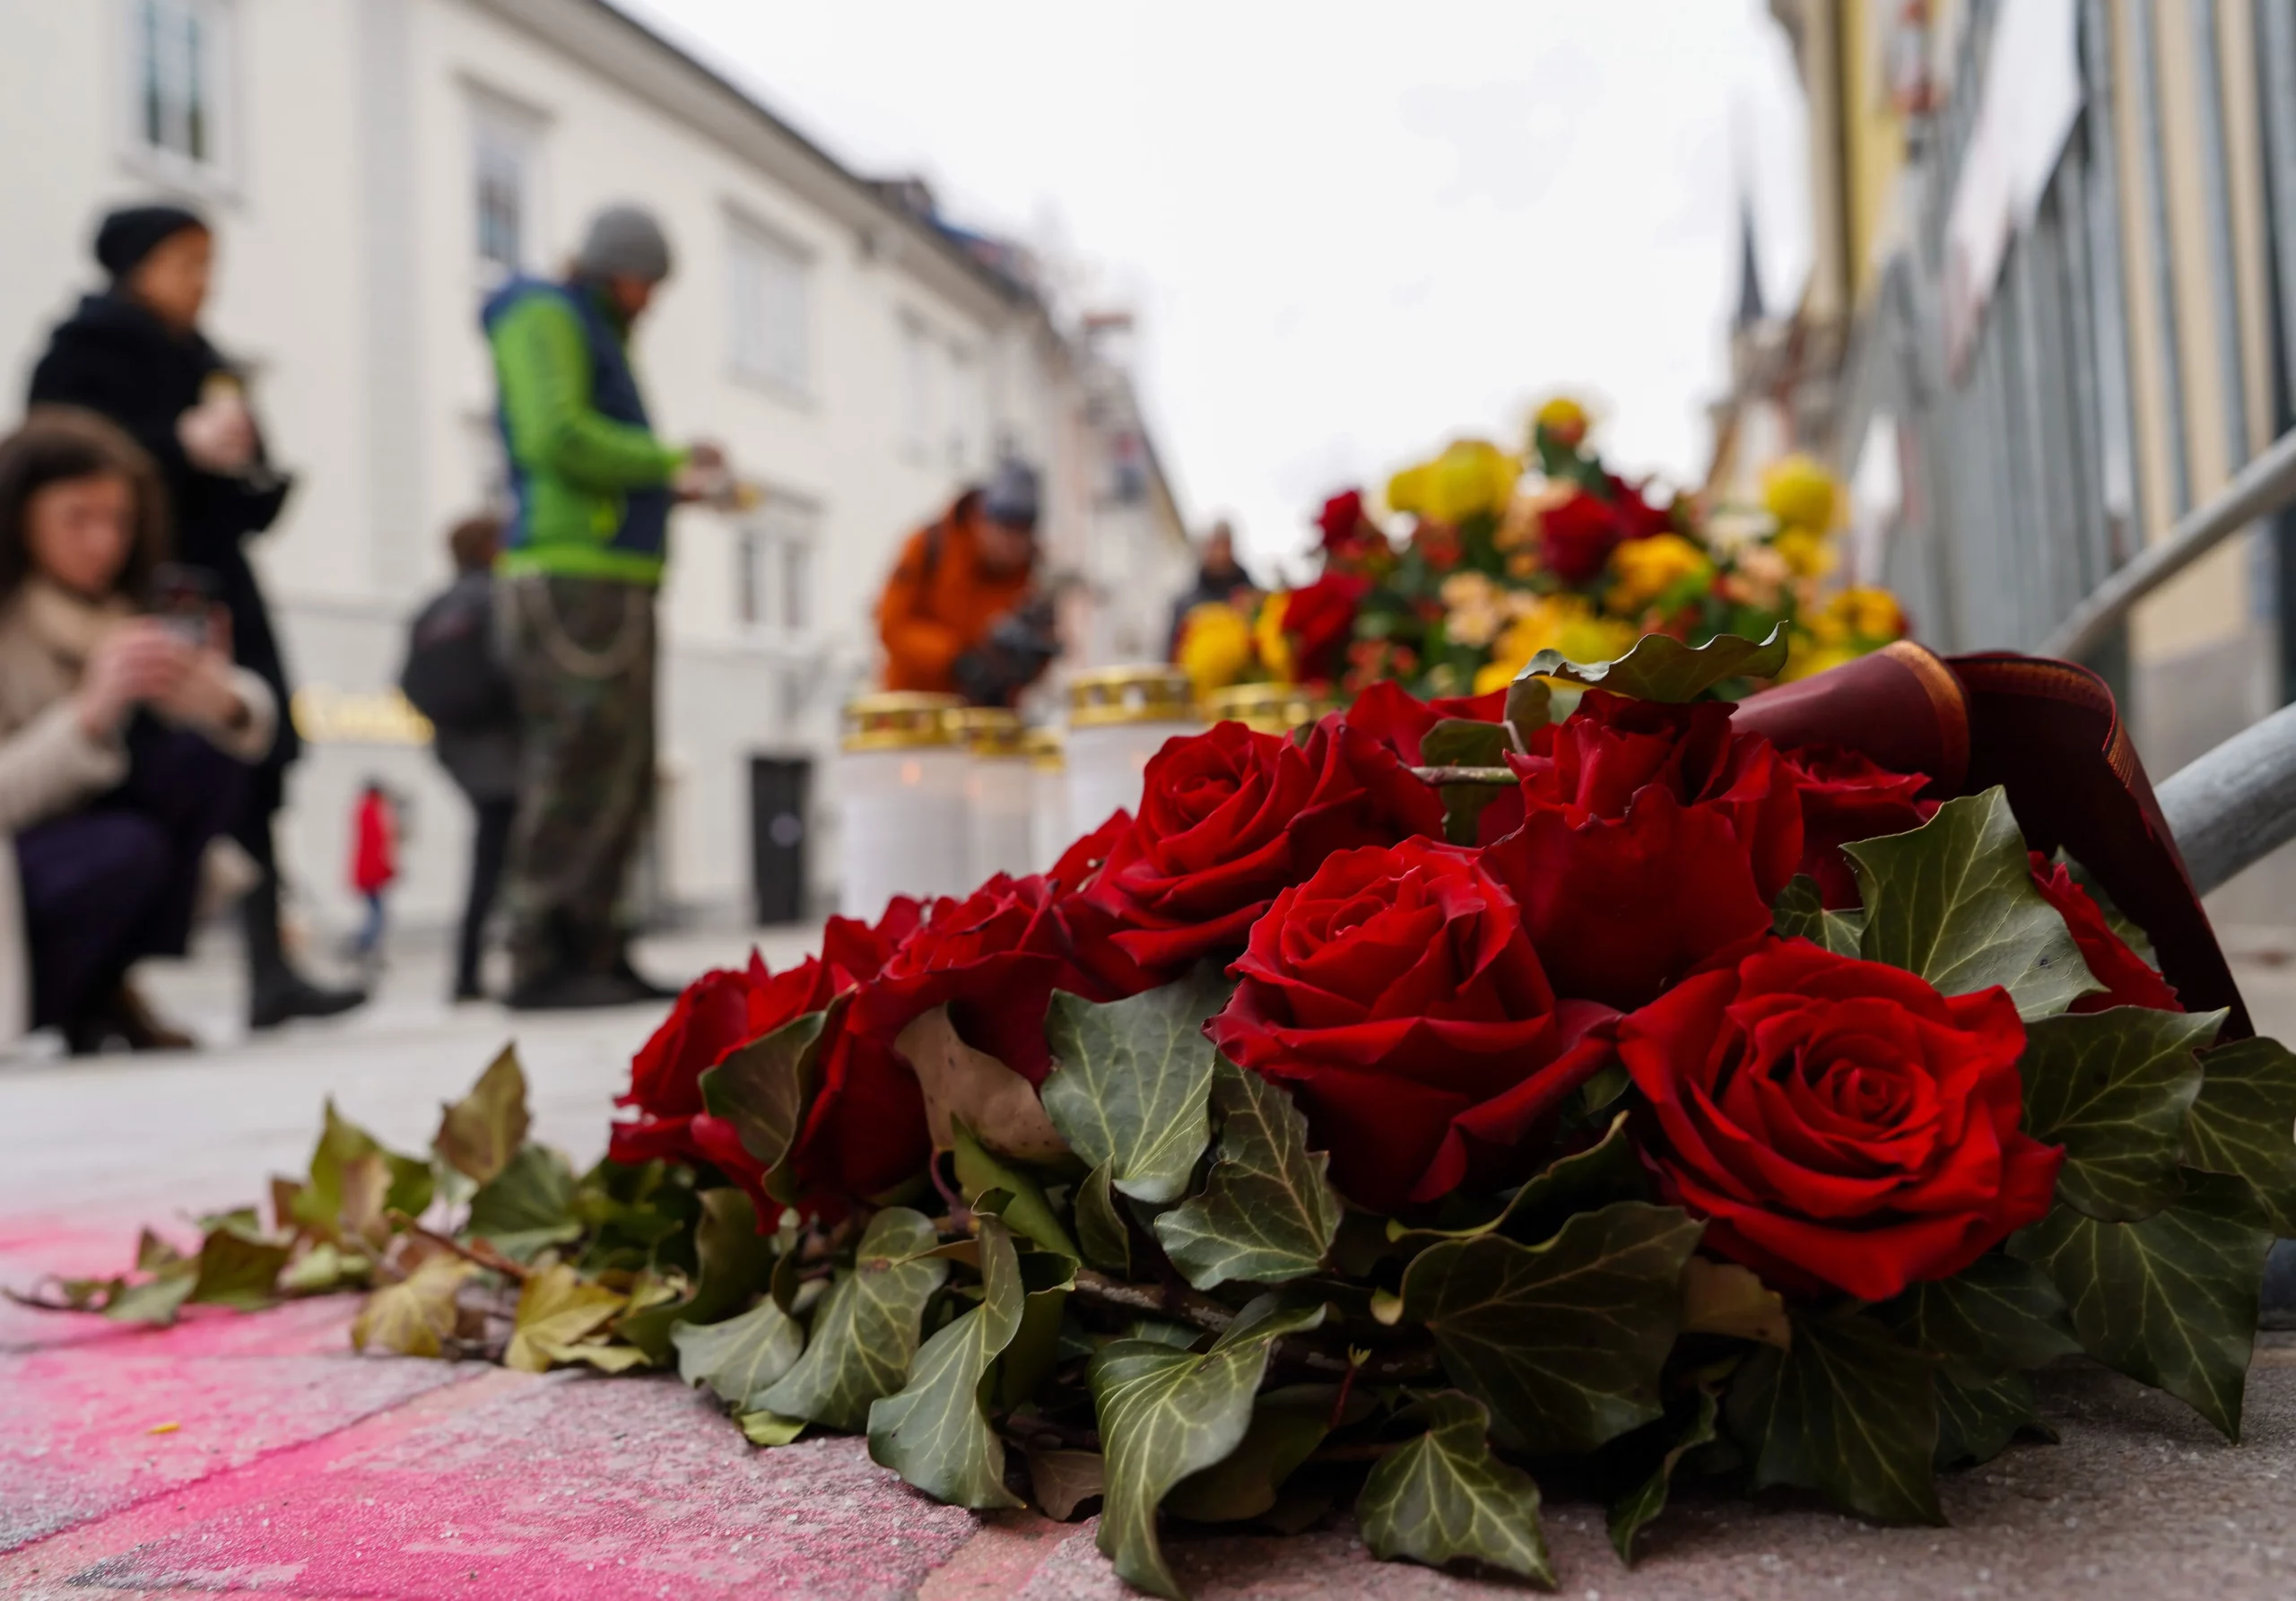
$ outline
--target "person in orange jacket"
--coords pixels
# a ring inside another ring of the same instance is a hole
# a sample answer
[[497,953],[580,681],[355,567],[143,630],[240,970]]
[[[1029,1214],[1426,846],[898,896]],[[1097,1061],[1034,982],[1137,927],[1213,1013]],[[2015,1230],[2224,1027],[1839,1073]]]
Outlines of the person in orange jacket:
[[966,491],[941,519],[910,536],[883,592],[877,609],[888,689],[958,694],[975,705],[1010,705],[1058,654],[1050,600],[1036,586],[1038,479],[1032,468],[1010,458],[999,466],[987,487]]

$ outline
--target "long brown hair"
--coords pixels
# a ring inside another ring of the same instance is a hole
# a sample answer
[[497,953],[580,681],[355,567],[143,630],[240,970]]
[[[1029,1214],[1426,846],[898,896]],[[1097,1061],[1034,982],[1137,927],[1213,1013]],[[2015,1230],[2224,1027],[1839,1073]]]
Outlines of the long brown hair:
[[155,569],[169,556],[170,536],[165,491],[153,459],[124,431],[97,413],[70,405],[34,406],[19,431],[0,441],[0,599],[13,595],[32,570],[25,523],[32,496],[53,483],[100,475],[117,475],[129,483],[135,504],[135,537],[126,559],[115,581],[115,592],[146,600]]

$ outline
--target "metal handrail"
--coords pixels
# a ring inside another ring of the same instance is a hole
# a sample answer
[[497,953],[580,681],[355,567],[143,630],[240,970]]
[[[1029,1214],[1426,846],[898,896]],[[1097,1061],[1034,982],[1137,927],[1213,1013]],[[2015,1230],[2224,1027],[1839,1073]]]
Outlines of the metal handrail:
[[2188,512],[2162,540],[2147,547],[2087,596],[2040,647],[2039,655],[2078,661],[2094,650],[2144,598],[2184,570],[2228,537],[2264,517],[2296,502],[2296,430],[2292,430],[2251,460],[2210,500]]
[[2197,892],[2206,893],[2296,835],[2296,705],[2283,708],[2230,738],[2161,782],[2156,792],[2163,814]]

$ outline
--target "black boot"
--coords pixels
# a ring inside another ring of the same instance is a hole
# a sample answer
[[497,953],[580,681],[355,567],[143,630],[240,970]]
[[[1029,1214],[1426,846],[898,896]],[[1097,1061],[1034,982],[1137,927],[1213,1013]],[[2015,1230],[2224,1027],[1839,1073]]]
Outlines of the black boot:
[[369,997],[365,989],[329,989],[314,984],[289,964],[283,951],[280,928],[279,888],[275,874],[267,873],[240,902],[249,968],[248,1015],[250,1031],[265,1031],[298,1018],[317,1018],[336,1015],[364,1004]]

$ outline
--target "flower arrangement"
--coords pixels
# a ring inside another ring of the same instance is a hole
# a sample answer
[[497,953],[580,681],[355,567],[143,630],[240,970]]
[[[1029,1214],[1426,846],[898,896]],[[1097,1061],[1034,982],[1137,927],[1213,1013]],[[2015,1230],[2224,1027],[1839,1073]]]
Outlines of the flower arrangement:
[[[1779,674],[1788,645],[1650,636],[1604,664],[1535,656],[1508,696],[1432,705],[1384,683],[1294,738],[1226,725],[1168,743],[1147,767],[1139,815],[1113,815],[1046,874],[827,927],[819,955],[778,975],[753,962],[695,982],[636,1058],[607,1158],[585,1174],[527,1139],[524,1080],[508,1052],[444,1118],[429,1157],[391,1153],[330,1109],[307,1176],[274,1183],[269,1230],[251,1212],[213,1221],[196,1257],[147,1238],[135,1275],[49,1286],[43,1303],[140,1319],[357,1284],[362,1346],[548,1367],[676,1368],[765,1447],[817,1431],[865,1432],[873,1458],[944,1502],[1070,1516],[1097,1499],[1100,1546],[1134,1586],[1178,1597],[1162,1532],[1177,1523],[1301,1527],[1344,1507],[1375,1556],[1483,1565],[1554,1583],[1538,1517],[1543,1484],[1603,1496],[1622,1560],[1680,1487],[1804,1486],[1872,1519],[1941,1522],[1935,1475],[2045,1432],[2029,1373],[2080,1352],[2179,1397],[2236,1438],[2266,1249],[2296,1223],[2296,1057],[2222,1007],[2188,1011],[2128,924],[2066,862],[2031,849],[2004,788],[1884,764],[1853,743],[1882,724],[1863,708],[1822,741],[1793,690],[1727,705],[1717,686]],[[1954,683],[1948,666],[1916,651],[1908,680]]]
[[[1503,689],[1535,655],[1551,649],[1571,660],[1607,660],[1653,631],[1697,646],[1725,633],[1759,639],[1782,626],[1790,643],[1780,680],[1805,678],[1905,637],[1909,624],[1890,592],[1868,586],[1825,587],[1838,564],[1839,486],[1808,457],[1788,456],[1765,474],[1761,509],[1728,538],[1718,537],[1693,500],[1678,495],[1661,504],[1610,469],[1590,446],[1591,423],[1584,406],[1564,396],[1543,405],[1530,425],[1530,465],[1483,440],[1465,439],[1394,475],[1385,492],[1387,512],[1407,520],[1398,539],[1371,516],[1359,490],[1332,496],[1318,516],[1323,572],[1312,585],[1261,599],[1249,616],[1217,602],[1197,608],[1184,625],[1178,657],[1202,692],[1244,681],[1332,683],[1349,695],[1387,680],[1434,698]],[[1736,696],[1758,686],[1744,680],[1720,687]]]

